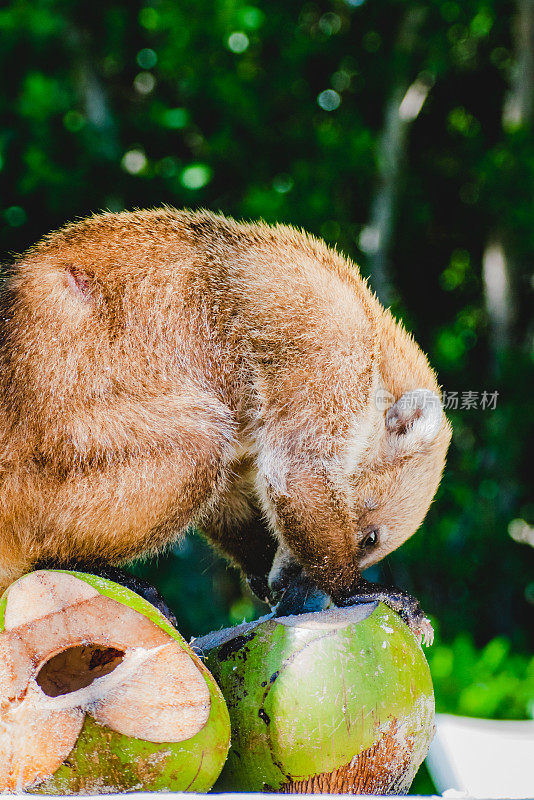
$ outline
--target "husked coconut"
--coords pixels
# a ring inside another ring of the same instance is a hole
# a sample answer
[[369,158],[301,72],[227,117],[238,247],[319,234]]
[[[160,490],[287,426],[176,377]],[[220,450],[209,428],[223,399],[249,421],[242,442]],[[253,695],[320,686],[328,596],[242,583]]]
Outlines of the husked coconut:
[[296,793],[406,794],[434,736],[434,697],[429,669],[418,639],[394,611],[379,603],[372,603],[283,617],[268,617],[195,640],[192,646],[204,656],[227,701],[233,732],[231,750],[216,787],[218,791],[274,791]]

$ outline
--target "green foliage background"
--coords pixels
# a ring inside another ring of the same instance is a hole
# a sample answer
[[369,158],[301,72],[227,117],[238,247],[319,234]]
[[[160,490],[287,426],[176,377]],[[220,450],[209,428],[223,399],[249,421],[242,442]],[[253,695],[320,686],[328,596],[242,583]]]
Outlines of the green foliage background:
[[[521,72],[521,43],[516,21],[519,5],[503,0],[316,0],[171,0],[92,0],[15,0],[0,9],[1,50],[0,215],[4,260],[65,221],[97,211],[169,204],[218,210],[239,217],[284,221],[301,226],[338,245],[353,258],[427,350],[447,392],[499,392],[496,409],[453,409],[454,437],[445,478],[423,528],[371,577],[397,583],[418,596],[437,622],[440,642],[430,653],[440,709],[485,716],[518,717],[534,716],[533,614],[533,549],[509,536],[533,524],[534,506],[528,489],[531,467],[532,367],[531,273],[534,238],[534,147],[531,106],[519,119],[506,111],[521,85],[532,95],[532,76]],[[234,572],[217,559],[197,536],[140,571],[156,582],[175,609],[185,635],[196,635],[259,611]],[[428,93],[420,113],[406,126],[393,173],[391,240],[381,280],[365,238],[374,201],[382,196],[389,158],[383,143],[392,102],[414,83]],[[503,247],[510,286],[505,322],[493,317],[485,292],[483,257],[492,241]]]

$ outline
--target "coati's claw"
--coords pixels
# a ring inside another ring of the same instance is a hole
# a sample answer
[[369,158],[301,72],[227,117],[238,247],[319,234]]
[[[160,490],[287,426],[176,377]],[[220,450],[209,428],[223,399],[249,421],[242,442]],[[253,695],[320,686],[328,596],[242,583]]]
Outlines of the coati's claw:
[[251,591],[259,600],[272,606],[274,602],[273,594],[268,583],[268,579],[266,575],[254,575],[250,574],[246,576],[246,581]]
[[418,632],[421,637],[421,643],[427,647],[432,645],[434,640],[434,630],[430,620],[425,616],[420,623]]
[[393,603],[388,602],[388,598],[383,598],[383,602],[396,610],[394,606],[398,600],[401,594],[400,601],[405,603],[404,607],[398,610],[399,615],[408,626],[412,632],[419,640],[420,644],[427,646],[432,645],[434,638],[434,631],[431,623],[422,610],[418,601],[410,596],[403,593],[395,593],[393,595]]
[[[418,638],[419,642],[427,647],[432,645],[434,640],[434,633],[433,626],[420,607],[419,603],[413,598],[409,598],[411,602],[409,607],[398,612],[401,618],[408,626],[416,638]],[[387,599],[382,599],[387,605],[392,606]]]

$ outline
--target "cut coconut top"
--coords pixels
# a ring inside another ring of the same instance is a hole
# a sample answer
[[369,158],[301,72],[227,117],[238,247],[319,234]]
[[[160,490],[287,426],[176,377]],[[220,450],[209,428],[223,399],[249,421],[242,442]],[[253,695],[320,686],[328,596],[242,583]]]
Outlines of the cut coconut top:
[[368,618],[378,606],[378,601],[349,606],[341,608],[333,607],[317,612],[307,613],[276,618],[277,622],[287,627],[295,627],[307,629],[339,629],[353,624],[357,624]]
[[207,723],[210,710],[210,692],[198,661],[187,648],[138,611],[99,592],[87,583],[69,573],[40,571],[25,576],[10,588],[5,596],[4,631],[0,633],[0,774],[0,788],[17,789],[30,785],[42,775],[54,773],[76,743],[86,712],[102,724],[121,734],[154,742],[178,742],[192,737]]
[[282,617],[275,617],[274,612],[251,622],[213,632],[201,637],[191,640],[191,646],[194,651],[201,654],[205,653],[230,641],[239,637],[246,637],[251,634],[258,625],[271,619],[284,626],[311,630],[316,629],[334,630],[364,621],[375,611],[378,605],[377,601],[341,608],[331,607],[326,610]]
[[37,571],[13,583],[6,593],[6,603],[4,615],[4,629],[9,630],[41,618],[97,596],[99,592],[87,583],[78,579],[72,575],[65,573],[49,571]]

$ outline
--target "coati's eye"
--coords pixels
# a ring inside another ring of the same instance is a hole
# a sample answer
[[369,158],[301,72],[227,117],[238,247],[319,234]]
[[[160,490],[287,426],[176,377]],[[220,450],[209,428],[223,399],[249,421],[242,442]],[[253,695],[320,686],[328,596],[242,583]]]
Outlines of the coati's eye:
[[366,550],[371,550],[375,548],[378,544],[379,540],[379,533],[378,528],[372,528],[368,530],[367,534],[361,542],[361,546]]

